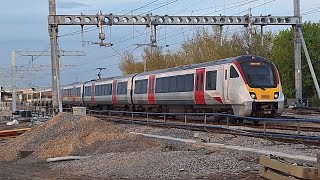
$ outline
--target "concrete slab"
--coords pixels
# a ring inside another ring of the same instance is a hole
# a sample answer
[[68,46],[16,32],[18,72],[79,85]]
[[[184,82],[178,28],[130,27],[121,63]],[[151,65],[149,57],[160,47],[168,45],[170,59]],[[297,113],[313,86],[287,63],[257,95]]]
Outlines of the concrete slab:
[[[300,155],[288,154],[286,153],[273,151],[265,150],[251,148],[239,146],[235,146],[222,144],[216,143],[203,143],[205,146],[218,147],[235,150],[242,151],[251,152],[259,154],[266,154],[264,155],[272,154],[278,156],[280,156],[286,158],[300,160],[307,161],[315,163],[317,162],[317,158],[316,157],[304,156]],[[189,143],[197,143],[196,140],[190,139],[186,139],[178,138],[167,136],[162,136],[149,134],[145,134],[141,133],[131,132],[133,134],[140,135],[148,137],[163,139],[169,140],[178,141]]]

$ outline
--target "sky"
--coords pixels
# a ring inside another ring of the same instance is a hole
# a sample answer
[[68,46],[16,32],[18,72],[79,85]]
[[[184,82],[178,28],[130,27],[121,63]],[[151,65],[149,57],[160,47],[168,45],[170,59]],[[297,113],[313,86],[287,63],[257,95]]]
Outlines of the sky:
[[[61,85],[68,84],[78,81],[86,81],[97,78],[98,68],[107,68],[102,71],[102,77],[109,77],[121,75],[119,68],[121,56],[125,51],[131,52],[135,56],[137,61],[141,60],[142,51],[145,46],[137,47],[137,44],[144,44],[149,43],[149,30],[144,26],[105,26],[104,29],[106,36],[105,42],[115,44],[111,47],[103,47],[90,43],[82,43],[82,41],[91,42],[99,42],[98,36],[99,30],[94,26],[85,26],[83,35],[80,32],[80,26],[59,26],[59,37],[58,41],[60,49],[68,51],[84,51],[87,55],[83,57],[62,57],[61,74]],[[289,16],[293,16],[293,0],[119,0],[115,1],[95,0],[86,1],[84,0],[56,0],[58,15],[77,15],[82,14],[95,15],[100,9],[104,15],[112,13],[119,15],[125,14],[134,15],[144,15],[151,12],[154,15],[210,15],[214,16],[223,15],[243,15],[248,14],[248,9],[251,8],[252,14],[258,16],[258,15]],[[11,79],[11,51],[50,51],[47,17],[48,19],[49,5],[48,0],[34,0],[30,1],[16,0],[2,2],[0,8],[0,20],[1,24],[0,33],[0,85],[10,89]],[[16,53],[16,62],[18,69],[18,87],[38,87],[51,86],[51,61],[50,57],[46,56],[35,57],[35,58],[20,56]],[[192,26],[157,26],[157,45],[164,50],[177,51],[183,42],[192,38],[194,33],[199,26]],[[301,0],[301,10],[303,21],[319,22],[320,18],[320,1],[310,0]],[[287,26],[275,27],[268,26],[265,30],[277,31],[286,28],[291,28]]]

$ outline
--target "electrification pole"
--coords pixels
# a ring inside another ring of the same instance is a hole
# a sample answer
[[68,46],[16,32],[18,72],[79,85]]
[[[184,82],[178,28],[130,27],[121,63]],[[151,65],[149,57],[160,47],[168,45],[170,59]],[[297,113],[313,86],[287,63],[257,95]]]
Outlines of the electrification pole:
[[16,74],[17,72],[16,67],[17,69],[16,64],[15,55],[15,51],[12,51],[11,64],[12,64],[11,66],[12,82],[12,112],[15,112],[17,110],[16,107],[17,90],[16,83]]
[[[59,80],[60,76],[58,56],[58,47],[57,40],[58,30],[58,26],[54,24],[50,24],[48,28],[50,38],[51,50],[51,56],[52,76],[52,103],[54,112],[53,114],[57,113],[57,110],[59,106],[59,99],[61,99],[60,94],[58,92],[60,88]],[[49,15],[51,16],[55,16],[56,14],[56,5],[55,0],[49,0]],[[56,19],[54,18],[53,22],[57,23],[56,22]]]
[[302,99],[302,81],[301,62],[301,39],[299,31],[300,27],[301,29],[301,24],[300,7],[300,0],[294,0],[294,16],[298,18],[298,23],[295,25],[293,25],[294,33],[294,49],[295,67],[295,87],[296,91],[295,95],[296,99],[296,105],[300,106],[299,99]]

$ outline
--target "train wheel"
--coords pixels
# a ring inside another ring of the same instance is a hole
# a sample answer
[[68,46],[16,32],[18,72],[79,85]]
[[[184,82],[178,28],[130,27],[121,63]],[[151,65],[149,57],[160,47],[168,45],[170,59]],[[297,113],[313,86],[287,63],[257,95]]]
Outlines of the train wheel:
[[243,123],[243,119],[238,118],[237,120],[239,124],[242,123]]

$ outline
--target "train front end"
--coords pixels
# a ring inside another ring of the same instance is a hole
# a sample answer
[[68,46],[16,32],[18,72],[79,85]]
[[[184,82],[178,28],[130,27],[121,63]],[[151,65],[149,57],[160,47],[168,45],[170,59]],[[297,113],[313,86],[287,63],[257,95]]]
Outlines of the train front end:
[[246,92],[242,92],[245,97],[245,103],[251,111],[250,116],[257,117],[273,117],[277,115],[281,114],[284,106],[284,96],[282,90],[281,84],[278,71],[273,63],[261,57],[253,56],[245,56],[236,60],[237,67],[243,79],[245,84],[245,88],[244,88]]

